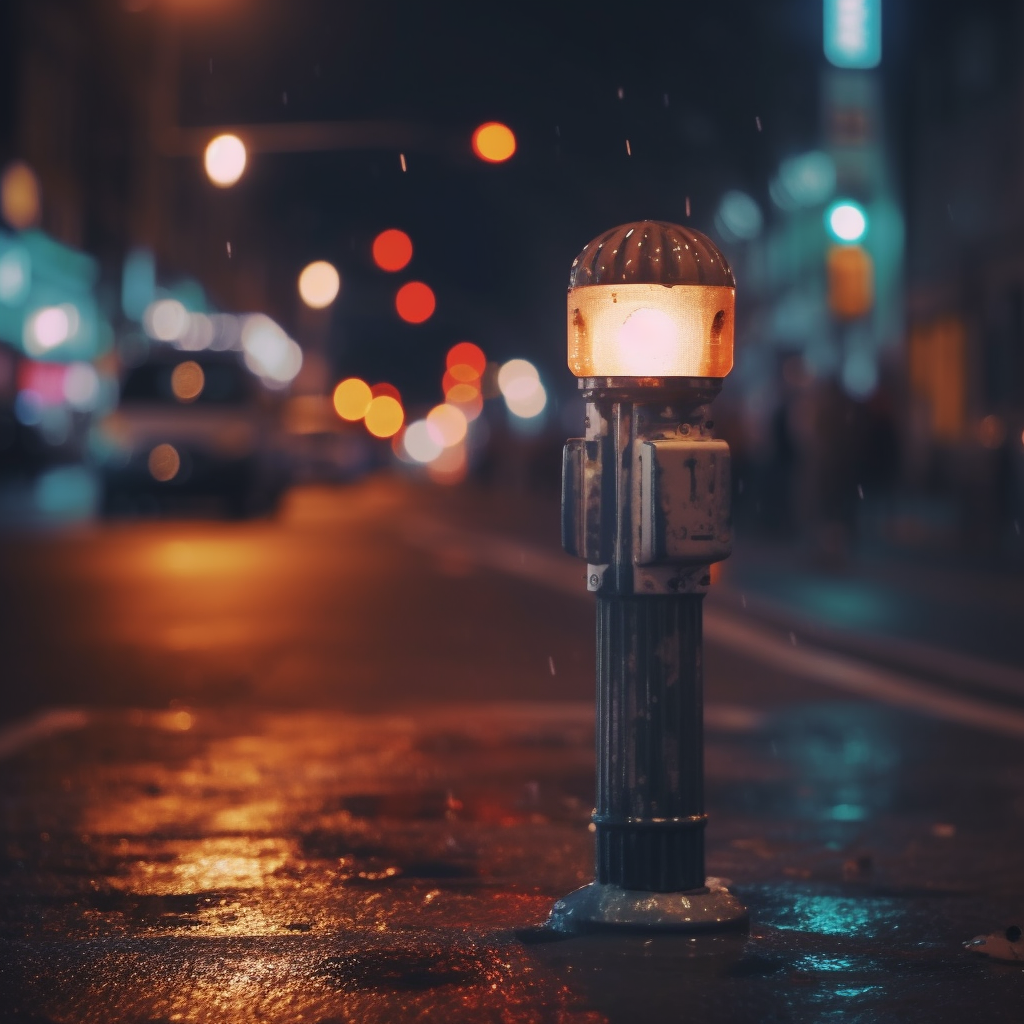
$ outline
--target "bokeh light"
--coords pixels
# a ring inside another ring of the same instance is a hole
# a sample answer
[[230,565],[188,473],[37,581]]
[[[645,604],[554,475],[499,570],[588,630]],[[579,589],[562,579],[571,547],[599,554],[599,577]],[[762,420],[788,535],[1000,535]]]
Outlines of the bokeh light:
[[41,211],[40,188],[35,174],[27,164],[21,161],[14,161],[6,167],[0,180],[0,213],[10,226],[18,230],[24,230],[38,223]]
[[247,153],[243,142],[236,135],[224,134],[216,137],[207,145],[204,156],[205,170],[212,183],[218,187],[229,187],[236,183],[244,172],[247,161]]
[[418,324],[427,320],[433,313],[436,307],[436,300],[433,292],[424,282],[413,281],[407,283],[400,288],[396,295],[395,302],[396,309],[400,317],[408,323]]
[[480,378],[486,367],[486,357],[482,350],[472,342],[464,341],[456,344],[447,352],[446,363],[447,369],[459,380],[467,381]]
[[389,438],[396,434],[401,428],[404,422],[404,411],[400,402],[390,395],[381,395],[373,398],[366,411],[364,419],[367,430],[377,438]]
[[66,341],[75,334],[78,328],[79,320],[77,308],[70,304],[63,304],[59,306],[44,307],[28,318],[25,324],[23,340],[27,351],[33,355],[41,355],[54,349]]
[[191,360],[178,364],[171,373],[171,386],[173,394],[179,402],[188,403],[195,401],[201,395],[205,382],[205,376],[201,366],[197,362]]
[[334,390],[333,397],[334,407],[337,413],[342,419],[353,422],[363,419],[374,397],[368,384],[359,378],[349,378],[340,382]]
[[77,362],[69,365],[65,374],[63,384],[64,397],[73,409],[84,412],[93,411],[97,406],[100,396],[101,384],[98,372],[91,364],[84,362]]
[[[453,390],[458,389],[458,393],[465,398],[481,391],[481,382],[479,377],[456,377],[450,369],[444,373],[442,380],[442,389],[446,396]],[[468,367],[462,366],[461,369],[466,370]]]
[[148,468],[154,479],[160,482],[167,482],[175,478],[180,471],[181,463],[179,452],[170,444],[164,443],[152,448],[148,458]]
[[427,415],[426,423],[436,429],[436,435],[440,437],[443,447],[450,447],[460,442],[465,438],[467,431],[467,420],[463,412],[453,405],[445,403],[434,407]]
[[298,281],[299,294],[303,302],[312,309],[323,309],[332,304],[340,291],[340,277],[336,268],[328,262],[320,260],[309,264],[300,273]]
[[472,135],[472,148],[476,156],[485,161],[493,163],[498,163],[506,161],[515,153],[516,147],[515,135],[506,125],[496,122],[489,122],[479,126]]
[[143,315],[143,325],[149,337],[162,341],[175,341],[184,337],[189,327],[189,315],[182,303],[174,299],[161,299],[148,305]]
[[860,241],[867,231],[867,217],[863,208],[858,204],[850,200],[843,200],[831,205],[826,214],[826,223],[829,229],[836,239],[842,242],[853,243]]
[[405,268],[411,260],[413,253],[413,247],[410,237],[403,231],[396,229],[387,229],[379,234],[375,239],[372,246],[372,253],[374,261],[380,269],[390,272],[396,272]]
[[286,334],[282,328],[268,316],[261,314],[254,314],[247,317],[240,333],[245,362],[249,369],[260,377],[267,386],[274,388],[284,387],[298,375],[303,363],[303,353],[298,344]]
[[547,396],[535,366],[525,359],[513,359],[502,365],[498,373],[498,385],[510,412],[524,419],[532,418],[540,414],[546,406]]
[[721,199],[715,221],[717,227],[722,235],[728,240],[734,239],[748,241],[757,237],[763,228],[763,215],[756,201],[746,193],[738,190],[729,190]]
[[424,420],[417,420],[409,425],[404,434],[403,440],[405,451],[410,458],[416,462],[423,464],[428,464],[438,457],[444,449],[442,440],[436,428]]

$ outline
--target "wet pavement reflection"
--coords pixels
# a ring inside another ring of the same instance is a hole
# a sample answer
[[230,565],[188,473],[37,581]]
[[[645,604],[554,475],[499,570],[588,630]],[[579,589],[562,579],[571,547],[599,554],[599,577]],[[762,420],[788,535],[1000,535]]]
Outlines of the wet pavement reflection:
[[[959,942],[1018,906],[1017,854],[979,846],[980,838],[931,831],[927,794],[887,730],[868,728],[873,710],[826,705],[735,730],[735,716],[710,708],[711,869],[730,877],[755,922],[750,936],[595,935],[564,940],[541,928],[553,899],[589,877],[592,851],[588,826],[592,762],[591,709],[584,704],[438,708],[415,717],[180,709],[169,712],[93,712],[81,728],[35,745],[4,765],[6,846],[2,870],[4,968],[0,993],[21,1021],[359,1020],[636,1021],[694,1019],[705,1021],[872,1020],[895,1012],[912,1019],[969,1020],[983,1004],[1001,1021],[1020,982],[1019,971],[964,955]],[[764,799],[752,806],[735,771],[738,762]],[[864,808],[863,816],[833,814],[841,802]],[[984,877],[967,868],[982,857]]]

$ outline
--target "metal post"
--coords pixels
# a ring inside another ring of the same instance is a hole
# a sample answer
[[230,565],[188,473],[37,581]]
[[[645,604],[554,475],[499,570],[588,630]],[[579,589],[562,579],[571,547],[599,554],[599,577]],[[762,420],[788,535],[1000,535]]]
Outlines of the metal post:
[[[587,404],[587,436],[567,443],[563,468],[563,543],[567,551],[588,560],[588,588],[597,594],[597,720],[596,881],[555,903],[548,924],[566,933],[610,926],[686,930],[746,927],[746,910],[719,882],[704,875],[702,601],[710,582],[710,564],[730,553],[728,446],[713,437],[709,404],[721,388],[720,378],[697,376],[664,377],[584,377],[578,382]],[[570,323],[578,325],[583,319],[570,294]],[[642,224],[617,229],[619,238],[629,238]],[[661,269],[648,267],[646,274],[660,284]],[[628,288],[610,295],[616,304]]]

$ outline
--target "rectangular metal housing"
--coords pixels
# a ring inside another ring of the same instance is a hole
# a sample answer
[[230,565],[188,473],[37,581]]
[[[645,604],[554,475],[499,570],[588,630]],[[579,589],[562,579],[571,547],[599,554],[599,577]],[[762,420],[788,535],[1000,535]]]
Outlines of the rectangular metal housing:
[[731,552],[731,473],[729,448],[725,441],[712,438],[679,438],[641,442],[640,448],[640,498],[637,564],[709,564],[726,558]]

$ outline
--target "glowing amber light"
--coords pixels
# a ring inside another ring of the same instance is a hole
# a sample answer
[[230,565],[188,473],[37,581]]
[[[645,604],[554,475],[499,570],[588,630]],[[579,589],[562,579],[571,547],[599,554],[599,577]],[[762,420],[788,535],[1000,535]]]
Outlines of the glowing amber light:
[[[481,377],[486,367],[486,358],[482,350],[472,342],[464,341],[456,344],[449,350],[446,360],[446,366],[452,374],[460,379],[465,380]],[[471,376],[467,376],[457,371],[461,366],[469,369]]]
[[365,415],[365,424],[368,431],[373,435],[380,438],[389,438],[396,434],[401,428],[404,422],[404,412],[401,403],[390,395],[380,395],[372,399]]
[[183,403],[188,403],[196,400],[201,394],[205,384],[205,375],[200,365],[194,361],[186,361],[177,365],[171,373],[171,388],[176,399]]
[[436,300],[433,292],[425,283],[413,281],[402,286],[397,293],[395,301],[396,310],[401,318],[407,322],[417,324],[426,321],[433,313],[436,307]]
[[154,479],[160,482],[167,482],[171,480],[178,474],[181,464],[180,457],[177,451],[172,445],[164,443],[157,446],[151,450],[148,459],[148,468]]
[[405,232],[397,229],[389,229],[380,233],[373,242],[372,251],[373,258],[376,264],[380,269],[390,272],[400,271],[407,266],[413,256],[413,248],[411,240]]
[[5,220],[15,229],[22,230],[30,227],[38,222],[40,214],[40,190],[36,176],[29,166],[23,162],[17,161],[8,165],[0,179],[0,212]]
[[372,386],[371,391],[373,397],[384,396],[390,396],[401,404],[401,396],[399,391],[395,386],[385,382],[381,382]]
[[303,302],[309,307],[315,309],[323,309],[330,305],[338,295],[340,288],[340,276],[335,267],[327,261],[315,261],[304,268],[298,279],[298,289]]
[[481,159],[488,162],[499,163],[508,160],[514,153],[516,149],[516,140],[514,134],[506,125],[496,122],[488,122],[478,127],[475,131],[472,138],[472,147],[475,154]]
[[216,137],[207,145],[204,156],[204,165],[208,176],[213,184],[222,188],[234,185],[241,177],[245,169],[247,161],[247,153],[244,144],[236,135],[225,134]]
[[343,419],[354,422],[360,420],[365,416],[373,397],[369,385],[363,380],[356,378],[350,378],[342,381],[335,387],[333,395],[333,404],[338,415]]
[[733,368],[735,289],[728,286],[630,284],[581,286],[568,292],[569,367],[576,376],[649,376],[724,377]]

